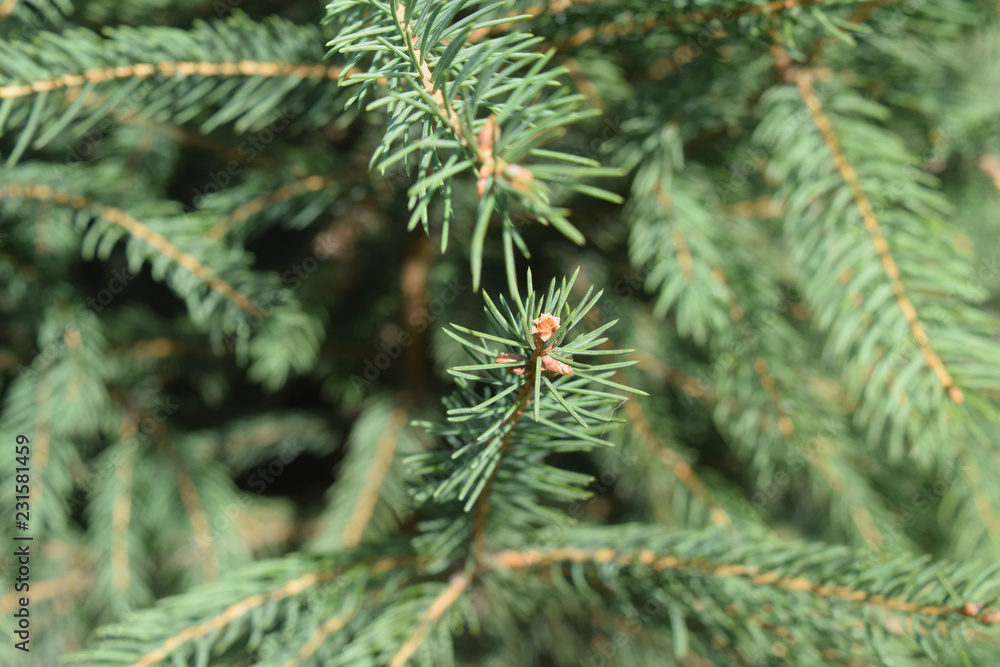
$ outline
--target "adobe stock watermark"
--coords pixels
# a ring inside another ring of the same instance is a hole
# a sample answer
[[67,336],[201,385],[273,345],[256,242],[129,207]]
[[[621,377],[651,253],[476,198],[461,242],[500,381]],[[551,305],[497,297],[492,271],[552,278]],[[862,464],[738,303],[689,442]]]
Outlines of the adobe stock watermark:
[[[294,437],[282,441],[279,445],[278,455],[252,472],[247,479],[247,484],[254,493],[260,495],[285,472],[285,468],[297,458],[305,449],[305,445],[301,444]],[[199,550],[209,547],[219,535],[234,528],[240,514],[252,505],[252,495],[241,491],[235,500],[225,506],[221,512],[212,517],[208,525],[191,538],[192,544]]]
[[130,282],[135,279],[138,275],[130,273],[125,266],[112,270],[112,277],[106,288],[99,290],[94,297],[87,297],[85,300],[86,305],[96,313],[100,313],[111,303],[115,296],[123,292]]
[[200,208],[205,197],[216,194],[229,185],[231,181],[239,175],[247,165],[254,161],[261,152],[275,139],[276,135],[288,127],[295,118],[295,113],[274,111],[273,115],[274,119],[271,123],[253,135],[243,140],[236,149],[241,156],[241,161],[229,160],[224,169],[217,172],[209,172],[210,183],[205,184],[202,189],[195,188],[193,202],[195,208]]
[[884,554],[894,553],[895,546],[906,537],[907,530],[915,525],[920,517],[926,516],[957,483],[967,479],[970,467],[959,462],[944,471],[933,483],[921,485],[917,493],[911,496],[908,503],[896,520],[887,525],[879,526],[877,543],[870,546],[858,556],[855,562],[857,567],[874,566]]
[[643,602],[641,607],[632,606],[624,612],[625,620],[621,627],[610,636],[602,640],[591,640],[591,654],[577,662],[582,667],[609,667],[620,664],[616,657],[619,651],[639,635],[643,626],[651,620],[659,620],[663,616],[666,605],[663,599],[666,595],[662,590],[656,590],[654,594]]
[[135,389],[130,392],[140,409],[145,415],[134,425],[132,430],[122,434],[122,447],[116,449],[104,460],[101,468],[93,472],[76,487],[72,501],[77,504],[84,502],[91,491],[115,471],[120,464],[132,459],[141,445],[145,444],[177,410],[180,406],[170,395],[161,395],[156,389]]
[[[363,370],[361,374],[352,374],[350,378],[351,386],[361,395],[374,382],[401,356],[403,350],[414,343],[414,337],[403,327],[394,324],[385,328],[381,340],[375,344],[376,353],[363,360]],[[429,300],[427,306],[411,314],[408,321],[411,330],[418,334],[422,333],[429,327],[433,320],[445,310],[448,304],[453,303],[462,293],[468,289],[468,285],[460,284],[455,278],[447,282],[437,297]]]
[[141,103],[155,86],[152,81],[147,80],[116,104],[113,109],[78,139],[68,151],[65,163],[56,168],[60,178],[69,166],[85,161],[93,156],[98,146],[117,125],[122,124],[131,116],[135,114]]
[[786,470],[779,469],[772,473],[768,482],[763,484],[758,484],[756,489],[749,499],[742,499],[738,514],[733,518],[748,522],[767,504],[780,496],[791,484],[793,480],[798,478],[797,473],[808,465],[816,458],[822,456],[823,449],[828,448],[840,435],[844,430],[844,426],[841,422],[825,416],[820,423],[821,427],[805,447],[793,450],[785,458]]
[[736,340],[728,348],[715,355],[708,369],[699,369],[691,389],[685,388],[682,395],[687,404],[693,403],[697,398],[708,394],[711,388],[723,375],[728,374],[738,359],[747,355],[760,338],[763,332],[776,324],[784,313],[793,307],[798,301],[794,293],[786,288],[782,288],[775,302],[770,306],[733,325],[736,330],[735,335]]
[[340,247],[340,241],[331,236],[317,241],[315,250],[313,254],[294,264],[280,275],[284,288],[275,291],[265,301],[257,303],[260,314],[248,313],[238,321],[233,332],[223,337],[223,344],[228,353],[233,353],[240,342],[247,342],[273,312],[276,307],[286,302],[288,291],[295,290],[319,269],[320,265],[336,254]]

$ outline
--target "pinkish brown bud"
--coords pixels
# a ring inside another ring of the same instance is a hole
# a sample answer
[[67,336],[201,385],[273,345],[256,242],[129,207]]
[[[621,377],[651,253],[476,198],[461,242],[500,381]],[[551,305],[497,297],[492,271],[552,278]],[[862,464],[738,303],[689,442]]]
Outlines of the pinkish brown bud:
[[541,365],[546,370],[561,375],[573,375],[573,370],[570,366],[547,355],[541,357]]
[[491,114],[487,119],[480,131],[477,137],[477,144],[485,158],[492,158],[495,142],[499,139],[500,135],[499,129],[496,124],[496,118],[495,114]]
[[968,616],[975,616],[981,612],[983,608],[983,603],[979,602],[966,602],[963,608],[963,613]]
[[504,170],[504,174],[517,190],[525,191],[529,190],[534,180],[532,173],[528,170],[516,164],[507,164]]
[[[498,355],[495,359],[495,363],[499,363],[522,362],[526,361],[526,358],[519,354],[507,352]],[[523,375],[526,371],[526,366],[521,366],[519,367],[511,367],[508,369],[518,375]]]
[[547,342],[558,329],[560,324],[560,318],[544,312],[541,316],[533,320],[531,332],[536,338],[543,342]]

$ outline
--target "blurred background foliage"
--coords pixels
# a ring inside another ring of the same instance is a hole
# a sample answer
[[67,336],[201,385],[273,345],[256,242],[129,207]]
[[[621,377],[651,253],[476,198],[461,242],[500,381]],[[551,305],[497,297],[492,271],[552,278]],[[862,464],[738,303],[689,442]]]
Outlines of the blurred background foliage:
[[[551,455],[548,464],[594,476],[577,517],[584,526],[657,525],[669,536],[704,529],[707,542],[621,533],[620,544],[702,545],[708,554],[742,531],[768,535],[749,559],[805,558],[787,539],[851,547],[854,565],[874,566],[913,556],[988,564],[1000,559],[1000,460],[997,455],[1000,277],[1000,14],[992,0],[839,0],[507,1],[490,6],[488,18],[526,15],[473,32],[468,46],[521,32],[538,38],[531,52],[552,52],[544,70],[590,114],[566,126],[544,147],[621,170],[619,177],[598,171],[586,183],[613,195],[597,199],[555,170],[534,172],[546,195],[519,195],[482,213],[475,168],[454,176],[445,198],[430,199],[427,228],[409,230],[412,188],[427,172],[369,168],[387,148],[393,109],[349,102],[356,88],[341,85],[354,53],[337,51],[353,38],[320,2],[2,0],[0,9],[0,433],[32,436],[32,663],[3,645],[6,664],[48,664],[85,645],[90,632],[250,563],[297,552],[336,553],[416,531],[403,459],[442,446],[410,419],[443,420],[441,400],[455,386],[447,368],[467,362],[460,344],[442,331],[449,322],[486,331],[481,294],[505,294],[530,261],[504,252],[503,233],[523,239],[538,285],[580,270],[574,301],[591,285],[605,291],[588,324],[618,323],[607,335],[639,362],[615,377],[649,393],[616,409],[628,424],[607,435],[619,448]],[[507,649],[467,637],[456,660],[496,664],[681,664],[882,664],[861,636],[815,644],[835,623],[788,643],[780,628],[821,603],[763,598],[777,617],[757,616],[752,589],[732,603],[710,587],[642,623],[644,640],[601,651],[621,614],[616,595],[603,589],[605,616],[530,629],[496,611],[521,637]],[[951,652],[881,619],[882,634],[923,645],[890,650],[897,664],[996,664],[995,643]],[[953,575],[969,587],[948,598],[956,610],[996,600],[991,569],[973,564]],[[497,609],[547,602],[524,581],[490,591]],[[17,609],[10,553],[0,557],[3,617]],[[580,231],[584,244],[546,223],[542,199]],[[0,506],[14,507],[13,466],[0,473]],[[267,656],[221,653],[210,664],[265,664]],[[454,3],[456,23],[486,3]],[[372,79],[369,102],[383,98],[386,82]],[[700,603],[726,613],[701,618]],[[488,114],[472,114],[477,132]]]

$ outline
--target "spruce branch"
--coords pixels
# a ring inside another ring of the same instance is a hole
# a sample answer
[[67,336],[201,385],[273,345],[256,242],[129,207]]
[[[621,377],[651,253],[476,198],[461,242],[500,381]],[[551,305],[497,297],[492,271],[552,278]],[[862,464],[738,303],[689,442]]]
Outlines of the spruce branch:
[[95,201],[90,198],[40,184],[12,184],[0,186],[0,195],[14,199],[23,199],[41,202],[50,202],[68,206],[81,211],[92,211],[114,225],[124,230],[137,239],[149,245],[154,250],[195,275],[211,289],[232,302],[242,310],[252,315],[263,316],[265,312],[245,295],[234,288],[226,281],[215,275],[212,270],[191,255],[182,251],[162,235],[122,210]]
[[23,84],[10,84],[0,88],[0,99],[17,99],[54,91],[67,90],[84,87],[88,84],[98,84],[126,79],[142,80],[150,77],[161,76],[166,78],[195,76],[210,77],[296,77],[306,79],[324,79],[337,80],[344,72],[337,66],[311,65],[282,62],[264,62],[248,60],[234,62],[192,61],[169,61],[153,63],[139,63],[114,67],[85,69],[78,74],[65,74],[58,77],[39,79]]
[[[819,329],[825,332],[833,358],[843,364],[847,394],[858,402],[855,412],[867,425],[868,442],[883,443],[893,460],[908,456],[925,469],[953,466],[956,459],[969,471],[965,483],[953,489],[967,519],[962,533],[993,550],[1000,534],[993,464],[983,464],[992,445],[981,436],[983,425],[996,419],[995,401],[981,392],[994,382],[977,382],[969,364],[993,366],[991,329],[979,311],[946,287],[968,284],[973,267],[946,243],[913,245],[913,234],[939,233],[951,209],[929,174],[911,168],[914,159],[896,135],[880,126],[889,116],[886,107],[863,100],[834,77],[824,83],[824,95],[809,96],[817,80],[812,76],[804,93],[796,86],[774,88],[764,98],[767,111],[754,141],[773,150],[767,174],[780,184],[779,197],[786,202],[785,231],[792,245],[802,291]],[[802,119],[811,130],[792,140],[789,130]],[[864,211],[874,212],[874,201],[879,203],[879,219],[892,221],[890,229]],[[850,183],[862,184],[867,209]],[[807,157],[818,151],[832,159],[823,162]],[[890,241],[894,242],[893,256],[888,255]]]
[[961,388],[957,386],[938,355],[930,348],[928,336],[912,302],[907,294],[900,277],[900,270],[890,251],[871,204],[860,182],[856,171],[846,157],[835,129],[823,109],[822,102],[813,89],[812,81],[816,75],[811,69],[791,68],[786,71],[786,77],[794,83],[802,97],[833,158],[838,171],[852,193],[855,204],[860,212],[863,225],[870,235],[872,245],[877,253],[900,310],[909,324],[913,338],[927,365],[955,403],[961,403],[964,395]]
[[234,209],[222,220],[214,226],[205,234],[206,238],[217,240],[223,238],[241,223],[263,211],[274,204],[285,202],[294,197],[308,193],[315,193],[319,192],[337,180],[336,175],[313,175],[284,185],[269,193],[252,199]]
[[[112,111],[126,116],[141,112],[158,120],[175,119],[182,122],[200,117],[202,130],[206,132],[233,120],[239,132],[267,127],[277,110],[294,115],[297,125],[312,127],[329,120],[337,110],[335,81],[355,73],[321,63],[320,32],[314,27],[296,26],[275,17],[261,25],[236,11],[229,19],[212,23],[198,22],[193,29],[118,27],[105,38],[83,29],[61,34],[43,32],[34,42],[11,41],[0,45],[0,136],[21,127],[7,164],[14,165],[30,146],[37,150],[70,134],[81,136]],[[75,49],[99,54],[95,61],[72,57]],[[189,52],[192,59],[177,56]],[[205,80],[216,81],[206,88]]]
[[308,641],[297,651],[296,658],[285,663],[283,667],[297,667],[305,661],[309,660],[325,642],[329,636],[339,632],[354,617],[353,613],[333,615],[328,619],[310,636]]
[[[579,485],[588,478],[548,467],[547,481],[535,461],[547,451],[569,451],[610,444],[593,434],[594,424],[622,422],[596,411],[624,401],[619,395],[601,390],[607,387],[639,394],[645,393],[609,379],[613,372],[636,362],[589,363],[589,357],[597,355],[613,357],[632,352],[598,347],[608,340],[600,335],[614,325],[614,321],[569,340],[568,333],[579,324],[601,296],[589,289],[576,308],[567,303],[578,274],[558,284],[554,279],[546,293],[534,291],[529,270],[526,295],[519,310],[512,310],[501,295],[498,305],[485,293],[485,313],[496,334],[489,334],[452,324],[457,333],[445,330],[479,363],[448,369],[457,379],[457,391],[447,403],[450,426],[423,425],[442,435],[459,451],[430,453],[413,457],[418,472],[442,474],[443,479],[417,494],[441,503],[451,500],[464,502],[464,512],[473,512],[468,528],[472,562],[478,562],[487,547],[487,529],[495,520],[495,509],[499,505],[502,517],[514,513],[532,524],[539,520],[521,514],[544,499],[582,498]],[[539,507],[532,512],[543,515],[549,512]],[[471,383],[477,379],[482,389]]]
[[[546,69],[553,53],[541,54],[530,51],[540,40],[522,33],[511,33],[472,44],[468,39],[476,29],[494,25],[493,15],[503,2],[486,3],[453,0],[443,3],[416,1],[339,0],[328,5],[328,17],[341,24],[341,35],[328,45],[351,58],[347,66],[353,68],[369,55],[372,61],[367,74],[341,82],[360,86],[348,103],[358,101],[383,79],[389,89],[367,105],[367,110],[387,109],[387,132],[370,163],[382,171],[401,162],[409,175],[413,161],[418,165],[417,181],[409,188],[410,230],[420,223],[428,232],[430,201],[439,195],[443,202],[442,252],[446,247],[453,211],[453,178],[464,172],[476,177],[478,198],[470,252],[474,288],[478,290],[486,232],[495,211],[501,215],[504,231],[528,254],[520,234],[510,221],[508,199],[545,224],[551,224],[570,239],[582,245],[584,237],[566,218],[566,211],[550,203],[549,187],[558,183],[578,192],[621,203],[619,195],[579,182],[581,178],[617,175],[618,170],[602,168],[595,160],[540,148],[562,134],[571,123],[594,115],[598,110],[581,110],[582,95],[568,93],[558,80],[568,72],[565,68]],[[513,253],[505,253],[506,264],[513,271]],[[548,161],[529,165],[524,162],[531,157]],[[463,9],[469,11],[461,20],[454,19]]]
[[[372,582],[392,578],[394,571],[414,565],[405,558],[366,554],[353,560],[292,556],[252,563],[235,576],[231,573],[219,580],[162,602],[156,607],[137,612],[129,622],[104,626],[97,635],[98,645],[69,656],[93,666],[129,664],[135,667],[151,667],[166,660],[207,660],[211,652],[223,651],[241,638],[258,647],[265,632],[290,620],[275,613],[279,604],[288,612],[316,622],[315,629],[304,634],[302,644],[295,647],[293,654],[304,660],[318,649],[317,639],[341,631],[359,612],[356,588],[363,590]],[[314,615],[327,613],[320,618]]]
[[420,623],[388,663],[389,667],[404,667],[412,656],[416,653],[432,628],[441,618],[444,613],[453,605],[464,592],[470,583],[468,575],[456,573],[450,579],[448,584],[434,599],[430,606],[423,612]]
[[380,495],[382,484],[394,459],[398,436],[406,421],[406,414],[398,405],[390,416],[388,426],[376,443],[375,452],[375,464],[369,467],[362,490],[350,520],[345,528],[341,539],[345,548],[349,549],[359,545],[363,533],[371,518]]
[[[781,372],[788,388],[797,386],[806,370],[789,371],[789,363],[812,363],[805,339],[779,317],[789,309],[788,298],[773,267],[781,265],[778,259],[761,265],[758,254],[748,255],[744,248],[764,246],[758,226],[730,219],[723,229],[712,221],[720,215],[706,204],[711,196],[704,184],[709,175],[684,160],[678,124],[657,125],[650,119],[636,119],[630,130],[643,139],[626,138],[629,159],[638,164],[628,214],[632,226],[628,243],[633,266],[650,266],[644,285],[657,294],[651,311],[656,318],[673,315],[678,333],[706,346],[718,361],[710,366],[715,379],[712,399],[715,421],[747,459],[752,469],[760,472],[757,485],[768,487],[777,467],[802,466],[819,484],[813,487],[818,500],[830,506],[835,515],[846,517],[851,535],[861,543],[878,544],[880,536],[871,513],[887,522],[888,510],[858,468],[860,464],[842,414],[830,413],[822,423],[797,424],[787,408],[789,400],[774,373]],[[830,411],[828,403],[815,399],[814,411]],[[846,479],[858,482],[852,494],[837,492],[847,488]],[[836,433],[827,433],[826,423],[837,424]],[[817,438],[831,443],[821,449],[815,446]],[[752,282],[735,276],[755,275]],[[780,367],[774,368],[776,358],[785,360]]]
[[654,571],[687,570],[700,572],[717,578],[738,577],[746,578],[752,585],[778,588],[788,592],[806,591],[822,598],[922,616],[934,617],[971,618],[985,625],[1000,623],[1000,613],[996,609],[986,608],[980,603],[954,605],[940,604],[923,604],[908,597],[889,597],[849,587],[820,582],[807,577],[782,575],[779,571],[762,570],[758,567],[729,563],[710,562],[702,558],[682,558],[657,553],[651,550],[643,550],[636,553],[622,553],[611,547],[597,549],[559,548],[548,551],[501,551],[490,556],[494,567],[512,570],[552,566],[561,562],[596,564],[614,563],[619,566],[645,566]]
[[[497,551],[490,556],[487,576],[495,575],[508,596],[530,595],[525,586],[536,586],[539,575],[557,585],[569,574],[582,597],[590,587],[609,587],[642,600],[655,599],[678,605],[669,615],[674,637],[700,626],[723,638],[743,655],[757,654],[771,646],[746,628],[748,616],[776,631],[784,626],[790,660],[824,663],[823,657],[805,658],[818,649],[839,653],[850,646],[850,656],[879,660],[888,655],[928,655],[932,660],[957,649],[975,651],[978,645],[988,651],[997,636],[1000,615],[995,602],[998,570],[992,566],[928,563],[926,559],[899,557],[871,569],[860,567],[848,549],[792,542],[778,543],[759,533],[744,534],[730,530],[669,531],[649,526],[621,526],[612,528],[578,528],[564,534],[562,539],[541,549]],[[855,642],[858,638],[867,645],[859,652]],[[664,591],[651,593],[650,586]]]

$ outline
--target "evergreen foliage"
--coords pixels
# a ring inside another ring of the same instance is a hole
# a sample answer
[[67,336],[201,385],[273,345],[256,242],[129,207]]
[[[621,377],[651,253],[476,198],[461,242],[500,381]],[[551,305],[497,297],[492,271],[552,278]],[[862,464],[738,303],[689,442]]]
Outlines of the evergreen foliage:
[[16,592],[17,559],[0,558],[0,608],[7,619],[30,597],[30,654],[4,640],[0,665],[274,665],[994,665],[1000,663],[1000,333],[1000,223],[1000,16],[991,0],[624,0],[331,0],[329,4],[170,0],[0,1],[0,433],[10,448],[0,468],[0,506],[12,515],[20,493],[13,444],[18,433],[30,439],[30,530],[6,524],[3,540],[31,533],[30,592]]

